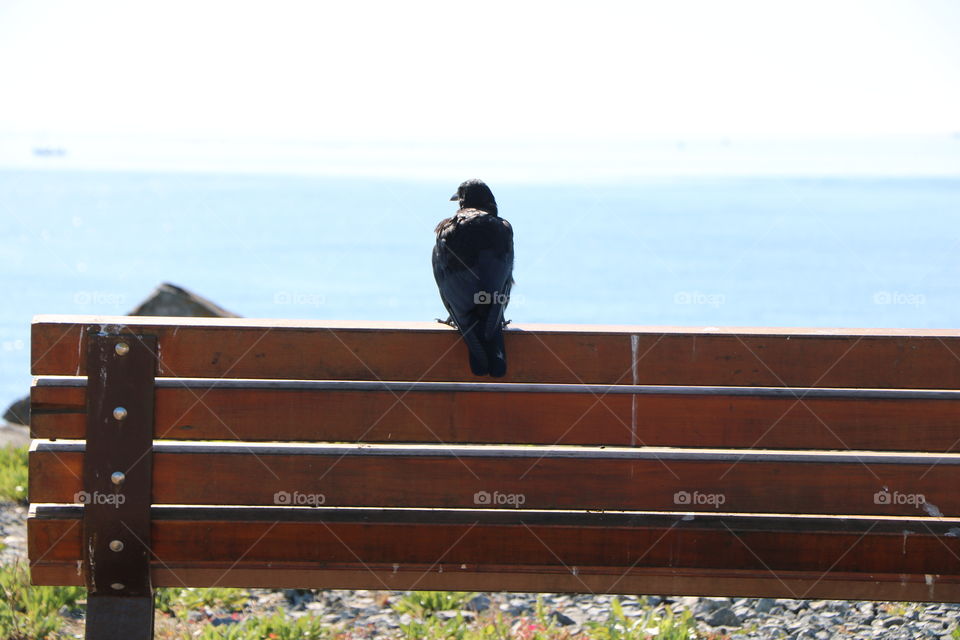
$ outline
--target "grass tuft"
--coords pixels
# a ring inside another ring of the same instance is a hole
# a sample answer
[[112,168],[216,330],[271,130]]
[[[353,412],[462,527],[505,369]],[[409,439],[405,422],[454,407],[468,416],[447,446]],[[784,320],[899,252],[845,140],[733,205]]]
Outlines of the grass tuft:
[[414,618],[423,618],[432,616],[441,611],[459,610],[465,608],[470,599],[474,594],[466,592],[432,591],[414,591],[406,594],[399,599],[391,606],[399,615],[408,614]]
[[294,619],[289,618],[281,611],[272,616],[263,618],[251,618],[242,623],[233,625],[205,626],[199,635],[188,635],[187,638],[197,638],[201,640],[324,640],[333,636],[329,627],[322,624],[319,619],[313,616],[307,615]]
[[27,500],[28,478],[27,454],[28,446],[15,447],[10,444],[0,448],[0,501],[11,501],[26,504]]
[[229,612],[242,612],[250,597],[249,592],[243,589],[231,588],[157,588],[154,594],[155,609],[160,612],[172,615],[185,620],[190,611],[206,608]]
[[658,640],[689,640],[695,637],[695,622],[691,612],[686,611],[676,616],[668,606],[662,616],[651,610],[644,615],[631,619],[626,617],[617,597],[611,600],[611,611],[606,622],[590,622],[586,625],[589,630],[589,637],[598,640],[643,640],[654,637]]
[[0,637],[9,640],[23,640],[44,639],[51,636],[61,627],[63,620],[59,612],[63,608],[70,610],[77,608],[77,601],[85,597],[85,590],[79,587],[45,586],[31,586],[27,567],[18,562],[11,565],[0,565]]

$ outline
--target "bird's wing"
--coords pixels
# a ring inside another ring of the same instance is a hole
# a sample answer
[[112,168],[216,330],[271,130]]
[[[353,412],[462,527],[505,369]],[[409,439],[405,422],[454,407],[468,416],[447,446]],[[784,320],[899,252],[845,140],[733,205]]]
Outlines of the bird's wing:
[[480,280],[477,269],[461,263],[453,251],[446,245],[445,241],[440,239],[434,249],[434,258],[433,262],[434,274],[442,301],[453,319],[461,330],[468,330],[471,324],[476,322],[474,308],[476,304],[475,297],[475,292],[480,291]]
[[491,306],[482,332],[487,340],[492,339],[496,332],[501,328],[512,285],[512,276],[514,257],[512,226],[505,219],[493,217],[486,222],[489,229],[490,249],[479,252],[478,268],[481,288],[491,294]]
[[477,309],[474,297],[479,285],[479,279],[475,276],[476,272],[460,264],[441,238],[434,249],[433,268],[440,295],[444,305],[461,334],[469,352],[471,369],[475,375],[486,375],[489,371],[488,355],[480,338],[483,328],[476,326],[482,321]]

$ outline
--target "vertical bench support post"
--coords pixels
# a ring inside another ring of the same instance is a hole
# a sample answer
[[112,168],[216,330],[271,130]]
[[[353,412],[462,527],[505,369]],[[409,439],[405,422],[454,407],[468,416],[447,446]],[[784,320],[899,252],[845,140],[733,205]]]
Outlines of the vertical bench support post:
[[86,640],[147,640],[153,637],[154,604],[150,574],[150,512],[152,493],[152,446],[154,430],[154,385],[157,345],[156,337],[91,330],[88,334],[87,432],[81,500],[84,504],[83,527],[83,571],[88,592],[86,631]]

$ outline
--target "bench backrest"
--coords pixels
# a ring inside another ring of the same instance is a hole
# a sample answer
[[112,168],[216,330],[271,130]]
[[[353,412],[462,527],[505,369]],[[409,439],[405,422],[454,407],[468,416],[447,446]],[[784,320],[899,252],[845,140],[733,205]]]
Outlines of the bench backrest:
[[[501,382],[481,382],[469,375],[464,347],[453,330],[430,323],[349,324],[219,319],[46,316],[34,322],[32,413],[30,555],[35,583],[105,585],[228,586],[615,592],[960,601],[960,454],[960,331],[746,329],[637,327],[519,326],[506,332],[511,371]],[[150,575],[131,575],[126,554],[138,554]],[[89,565],[107,556],[96,583]],[[124,551],[102,551],[118,539]]]

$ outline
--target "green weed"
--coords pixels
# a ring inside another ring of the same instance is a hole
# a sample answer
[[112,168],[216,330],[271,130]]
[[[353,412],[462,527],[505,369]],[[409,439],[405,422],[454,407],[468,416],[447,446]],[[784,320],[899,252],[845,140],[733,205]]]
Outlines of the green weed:
[[27,446],[17,447],[8,445],[0,448],[0,501],[12,501],[26,505],[28,483]]
[[426,591],[414,591],[406,594],[391,606],[400,615],[407,613],[412,617],[421,619],[432,615],[440,611],[460,610],[464,608],[474,594],[466,592]]
[[231,612],[241,612],[249,599],[249,594],[246,590],[233,588],[160,588],[154,592],[154,601],[156,610],[182,618],[191,611],[206,608]]
[[77,601],[85,597],[85,589],[78,587],[48,586],[31,586],[27,568],[18,562],[11,565],[0,565],[0,637],[10,640],[31,640],[48,638],[62,626],[63,618],[58,614],[62,606],[72,610],[77,607]]
[[589,636],[598,640],[645,640],[649,638],[660,640],[690,640],[694,638],[695,624],[692,614],[688,610],[676,616],[668,606],[663,616],[651,610],[644,615],[631,619],[626,617],[617,597],[611,600],[611,612],[606,622],[588,622],[586,625],[589,631]]
[[216,626],[206,625],[199,634],[187,634],[183,640],[197,639],[202,640],[324,640],[333,636],[330,628],[322,624],[318,618],[308,615],[294,619],[286,617],[281,611],[272,616],[264,618],[251,618],[241,623]]

